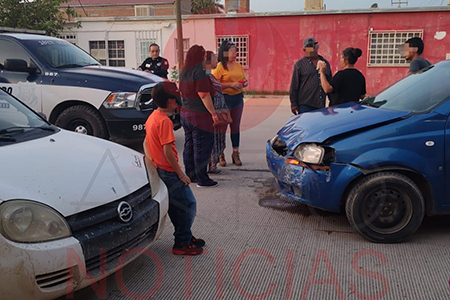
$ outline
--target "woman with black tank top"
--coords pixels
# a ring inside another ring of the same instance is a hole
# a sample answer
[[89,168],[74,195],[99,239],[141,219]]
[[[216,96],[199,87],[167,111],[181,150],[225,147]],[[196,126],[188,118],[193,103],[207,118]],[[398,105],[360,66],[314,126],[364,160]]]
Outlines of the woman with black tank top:
[[350,48],[345,49],[342,54],[340,61],[340,63],[342,70],[337,72],[329,83],[325,75],[326,67],[325,62],[319,61],[318,66],[320,74],[321,84],[324,91],[329,94],[330,104],[329,106],[337,105],[349,102],[358,102],[365,97],[366,91],[366,83],[364,75],[358,70],[354,66],[358,59],[363,54],[360,48]]

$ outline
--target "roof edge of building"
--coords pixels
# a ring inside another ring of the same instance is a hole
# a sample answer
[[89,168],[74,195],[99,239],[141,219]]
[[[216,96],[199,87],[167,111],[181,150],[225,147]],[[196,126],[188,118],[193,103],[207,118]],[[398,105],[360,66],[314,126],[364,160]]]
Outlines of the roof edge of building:
[[273,17],[313,15],[328,15],[351,14],[363,14],[386,13],[405,13],[412,12],[410,13],[422,12],[450,11],[450,6],[441,6],[437,7],[419,7],[397,8],[390,8],[384,9],[380,8],[368,9],[359,9],[337,10],[304,11],[298,11],[290,12],[286,11],[272,12],[263,12],[237,13],[217,14],[203,15],[193,15],[189,18],[224,18],[249,17],[264,17],[269,16]]
[[167,1],[157,2],[150,3],[142,1],[140,3],[139,1],[130,3],[107,3],[101,4],[103,3],[91,4],[77,4],[69,3],[67,2],[60,5],[59,7],[63,8],[70,7],[86,7],[107,6],[120,6],[141,5],[150,5],[148,6],[155,5],[163,5],[174,4],[175,0],[171,0]]
[[[353,14],[367,14],[390,13],[406,13],[429,12],[440,12],[438,11],[450,12],[450,6],[448,7],[426,7],[406,8],[384,9],[364,9],[342,10],[309,11],[283,12],[255,13],[244,13],[212,14],[188,14],[182,15],[182,19],[210,19],[233,18],[269,17],[285,17],[294,16],[317,15],[330,15]],[[174,20],[176,15],[167,15],[165,16],[156,16],[134,17],[80,17],[75,19],[78,21],[84,22],[103,21],[124,21],[165,20]]]
[[167,16],[147,16],[137,17],[133,16],[123,17],[79,17],[75,18],[76,23],[77,22],[89,22],[108,21],[144,21],[148,20],[155,21],[168,21],[166,20],[175,21],[177,16],[173,15],[169,15]]

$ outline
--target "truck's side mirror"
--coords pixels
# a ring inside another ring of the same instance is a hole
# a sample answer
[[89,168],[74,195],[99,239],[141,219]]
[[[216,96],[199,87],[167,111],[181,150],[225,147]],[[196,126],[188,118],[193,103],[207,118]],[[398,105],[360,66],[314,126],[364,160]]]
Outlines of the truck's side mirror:
[[24,72],[32,74],[35,74],[37,71],[37,67],[28,67],[28,65],[26,61],[21,59],[6,59],[4,63],[4,68],[6,71],[17,72]]

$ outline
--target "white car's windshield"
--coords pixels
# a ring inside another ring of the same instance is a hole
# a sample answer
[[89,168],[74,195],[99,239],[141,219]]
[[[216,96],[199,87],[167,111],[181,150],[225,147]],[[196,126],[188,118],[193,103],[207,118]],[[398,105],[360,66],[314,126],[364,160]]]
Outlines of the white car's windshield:
[[64,40],[50,39],[45,39],[41,40],[29,40],[25,42],[26,46],[33,50],[40,58],[53,68],[65,68],[82,67],[92,65],[99,65],[101,64],[84,51],[76,46]]
[[48,128],[50,125],[42,119],[35,113],[11,96],[5,92],[0,91],[0,137],[13,133],[23,132],[28,129],[39,128]]
[[418,113],[428,111],[432,109],[450,97],[450,67],[449,62],[444,62],[428,68],[418,73],[409,76],[391,86],[376,96],[368,98],[360,104],[364,105],[399,111],[409,111]]

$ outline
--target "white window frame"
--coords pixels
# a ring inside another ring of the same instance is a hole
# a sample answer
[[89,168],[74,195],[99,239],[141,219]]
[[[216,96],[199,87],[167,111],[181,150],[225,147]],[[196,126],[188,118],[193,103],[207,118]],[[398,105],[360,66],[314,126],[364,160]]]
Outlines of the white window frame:
[[241,6],[240,0],[232,0],[227,3],[227,12],[229,13],[233,13],[238,12]]
[[150,46],[150,44],[155,43],[160,46],[161,53],[163,53],[163,49],[160,42],[162,39],[162,30],[147,30],[143,31],[135,31],[136,49],[136,54],[137,66],[140,66],[143,61],[150,56],[149,52],[149,48],[148,46],[145,50],[143,46],[144,45],[148,44],[146,45]]
[[[103,65],[107,66],[108,59],[107,54],[107,41],[96,40],[94,41],[89,41],[89,53]],[[100,43],[104,43],[104,48],[100,48]],[[94,43],[97,46],[93,47]]]
[[217,49],[219,49],[220,45],[223,40],[227,40],[227,39],[231,41],[236,45],[237,53],[236,61],[241,64],[244,69],[248,69],[250,67],[249,64],[249,35],[222,35],[220,36],[216,36],[216,41]]
[[141,40],[143,41],[139,41],[140,45],[140,62],[142,62],[147,59],[150,55],[149,54],[149,49],[150,45],[156,43],[156,40]]
[[[125,48],[125,40],[110,40],[106,41],[98,40],[94,40],[89,42],[89,53],[99,61],[103,65],[107,66],[111,66],[111,61],[122,62],[123,60],[123,65],[118,67],[126,67]],[[110,47],[110,43],[116,43],[121,42],[124,44],[122,49]],[[110,51],[115,51],[115,57],[110,56]],[[119,51],[123,51],[123,57],[119,57]],[[104,43],[104,48],[100,48],[100,43]],[[97,43],[98,47],[92,47],[94,43]]]
[[[183,40],[183,51],[184,59],[186,59],[186,56],[188,51],[190,47],[190,39],[188,38],[184,39]],[[175,64],[178,64],[178,45],[177,38],[174,38],[174,42],[175,58]]]
[[[121,62],[123,62],[123,65],[119,66],[120,65],[114,66],[117,67],[124,67],[126,66],[125,53],[125,41],[123,40],[108,40],[107,44],[108,58],[108,66],[110,66],[112,61],[116,61],[118,65]],[[117,48],[117,44],[121,42],[122,44],[123,42],[123,48]],[[115,57],[112,57],[110,54],[111,51],[115,51]],[[111,43],[115,43],[116,45],[116,47],[115,48],[110,46]],[[123,57],[119,57],[120,51],[122,51],[123,49]]]
[[423,30],[417,29],[419,30],[392,30],[384,31],[378,30],[369,32],[368,48],[367,55],[367,67],[407,67],[410,65],[403,56],[403,53],[398,52],[399,46],[403,45],[409,38],[416,37],[423,38]]

